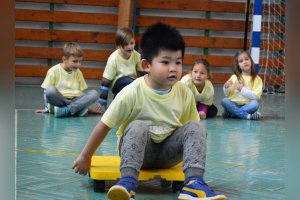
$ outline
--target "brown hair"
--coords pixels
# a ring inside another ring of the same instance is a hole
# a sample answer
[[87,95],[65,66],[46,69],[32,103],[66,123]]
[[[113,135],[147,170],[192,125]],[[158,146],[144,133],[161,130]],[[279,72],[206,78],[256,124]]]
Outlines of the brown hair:
[[251,61],[251,81],[253,82],[257,75],[254,64],[254,62],[251,56],[248,51],[243,50],[239,50],[241,51],[236,52],[235,56],[234,56],[233,69],[234,74],[237,76],[238,80],[241,80],[241,75],[242,71],[240,67],[239,66],[238,61],[238,57],[242,54],[244,53],[247,54],[247,55]]
[[67,42],[69,43],[65,43],[63,47],[63,56],[66,56],[64,57],[69,58],[70,56],[79,57],[83,57],[83,52],[81,48],[77,43],[73,42]]
[[195,60],[194,64],[191,69],[192,71],[194,67],[194,66],[198,64],[204,64],[202,65],[206,68],[208,76],[208,79],[211,79],[210,69],[210,65],[208,61],[205,59],[200,58],[200,59]]
[[128,45],[131,39],[134,38],[134,34],[132,30],[129,28],[123,27],[125,28],[121,28],[117,30],[115,38],[115,42],[116,46],[120,46],[124,47],[124,46]]

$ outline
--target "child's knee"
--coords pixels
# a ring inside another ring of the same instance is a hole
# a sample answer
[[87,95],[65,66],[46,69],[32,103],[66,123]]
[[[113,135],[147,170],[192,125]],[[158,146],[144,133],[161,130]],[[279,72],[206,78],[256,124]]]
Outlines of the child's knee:
[[95,90],[90,90],[89,89],[88,94],[91,98],[91,99],[96,101],[99,97],[99,93]]
[[149,124],[142,120],[134,120],[128,125],[123,133],[122,138],[121,136],[120,144],[124,143],[125,142],[126,144],[129,139],[130,143],[142,143],[146,144],[146,140],[150,137],[148,133],[149,128]]
[[259,105],[259,102],[256,100],[251,100],[251,106],[252,104],[253,108],[258,109]]
[[221,104],[223,107],[228,104],[230,100],[229,99],[225,97],[225,98],[222,99]]
[[193,133],[200,136],[202,138],[206,138],[207,132],[206,134],[206,129],[203,124],[197,121],[192,121],[188,123],[187,122],[187,126],[189,134]]
[[48,96],[46,97],[51,96],[57,93],[57,88],[53,86],[50,86],[45,89],[45,95]]

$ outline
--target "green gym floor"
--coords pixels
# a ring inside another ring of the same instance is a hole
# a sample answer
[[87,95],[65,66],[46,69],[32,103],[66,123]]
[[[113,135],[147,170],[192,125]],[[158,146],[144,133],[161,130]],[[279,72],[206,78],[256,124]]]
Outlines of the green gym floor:
[[[263,118],[259,121],[251,121],[235,119],[224,119],[220,117],[222,110],[220,103],[223,96],[221,87],[216,87],[215,103],[219,110],[218,116],[214,119],[202,120],[208,130],[206,171],[204,179],[216,192],[224,194],[231,200],[282,200],[285,196],[285,148],[284,143],[286,131],[285,122],[284,103],[285,99],[284,94],[263,94],[260,107]],[[94,193],[93,188],[93,181],[87,176],[81,176],[73,172],[71,168],[73,162],[84,146],[90,133],[101,117],[100,115],[91,115],[80,118],[56,118],[49,114],[36,114],[33,110],[43,107],[42,90],[39,86],[31,85],[16,85],[15,95],[16,111],[16,196],[18,200],[107,200],[106,193]],[[171,188],[162,188],[158,179],[141,182],[137,191],[136,200],[177,200],[178,194],[172,192]],[[117,155],[115,129],[106,138],[97,151],[96,155]],[[114,183],[109,181],[108,187]]]

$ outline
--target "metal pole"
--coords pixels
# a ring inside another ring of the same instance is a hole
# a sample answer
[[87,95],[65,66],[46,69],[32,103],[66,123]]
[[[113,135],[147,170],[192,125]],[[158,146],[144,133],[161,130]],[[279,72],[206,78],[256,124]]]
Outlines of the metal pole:
[[250,4],[250,0],[247,0],[246,9],[246,13],[245,26],[244,37],[244,41],[243,50],[246,50],[247,48],[247,43],[248,37],[247,39],[248,35],[247,37],[248,33],[248,32],[249,16]]

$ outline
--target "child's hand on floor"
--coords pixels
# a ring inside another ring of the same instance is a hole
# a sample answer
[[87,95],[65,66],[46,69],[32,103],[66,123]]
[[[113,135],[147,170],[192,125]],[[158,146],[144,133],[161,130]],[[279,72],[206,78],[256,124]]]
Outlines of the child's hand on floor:
[[35,110],[35,113],[48,113],[48,109],[47,111],[44,107],[44,109],[39,109]]
[[200,111],[199,114],[200,119],[206,119],[206,113],[202,111]]
[[84,176],[89,172],[91,163],[91,159],[88,159],[80,155],[79,155],[75,161],[74,162],[72,168],[73,169],[75,173],[79,173],[80,175],[84,175]]

